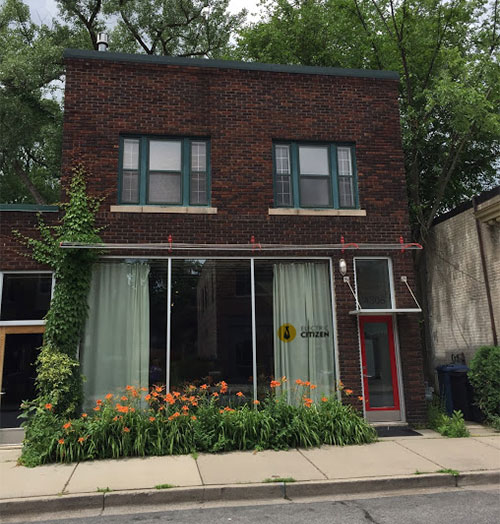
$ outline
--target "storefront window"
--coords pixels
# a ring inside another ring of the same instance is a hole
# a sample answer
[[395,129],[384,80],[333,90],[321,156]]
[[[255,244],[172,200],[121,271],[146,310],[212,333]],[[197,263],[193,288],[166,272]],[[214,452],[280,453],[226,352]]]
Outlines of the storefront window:
[[357,296],[362,309],[391,309],[392,305],[389,263],[389,259],[355,259],[356,279]]
[[7,321],[41,320],[46,314],[50,305],[52,282],[52,275],[40,273],[4,273],[3,279],[0,320]]

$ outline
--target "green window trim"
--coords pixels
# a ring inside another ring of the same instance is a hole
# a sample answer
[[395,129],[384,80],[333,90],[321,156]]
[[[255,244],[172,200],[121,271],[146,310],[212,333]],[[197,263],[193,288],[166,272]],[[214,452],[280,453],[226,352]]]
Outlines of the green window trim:
[[[211,185],[210,140],[204,136],[199,138],[151,135],[120,135],[119,152],[118,205],[154,206],[209,207],[211,202]],[[150,145],[152,141],[159,142],[180,142],[180,170],[158,170],[150,171]],[[151,174],[170,175],[179,175],[179,188],[180,198],[175,201],[149,201],[149,191]],[[137,171],[137,197],[127,200],[123,198],[124,184],[124,171],[132,172]],[[137,160],[137,169],[124,169],[125,141],[136,141],[138,145]],[[195,143],[205,145],[205,171],[193,171],[191,164],[192,148]],[[197,174],[204,181],[205,189],[205,198],[200,198],[200,191],[198,191],[198,202],[192,201],[192,178]]]
[[[299,142],[289,141],[275,141],[273,145],[273,179],[275,208],[324,209],[359,209],[358,185],[355,152],[355,146],[349,143]],[[328,174],[309,174],[300,172],[300,162],[299,151],[301,147],[308,148],[327,148]],[[309,180],[328,180],[328,204],[307,205],[304,201],[304,195],[301,195],[301,181]],[[280,145],[288,148],[289,153],[288,157],[289,163],[288,173],[283,174],[283,167],[278,173],[278,156],[276,150]],[[341,175],[339,167],[339,149],[342,155],[349,150],[350,170],[349,175]],[[290,194],[283,194],[283,177],[289,177]],[[341,200],[351,200],[352,205],[341,204]],[[346,187],[350,187],[350,191],[346,191]],[[344,188],[340,187],[343,180]]]

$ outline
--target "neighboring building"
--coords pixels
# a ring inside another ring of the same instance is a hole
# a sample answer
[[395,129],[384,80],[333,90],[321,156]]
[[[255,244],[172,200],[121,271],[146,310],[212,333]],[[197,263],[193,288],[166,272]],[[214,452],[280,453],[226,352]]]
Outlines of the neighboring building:
[[432,351],[433,356],[431,364],[433,368],[438,365],[459,361],[468,364],[479,346],[486,345],[497,345],[500,332],[500,187],[480,194],[475,200],[476,210],[473,201],[466,202],[455,209],[437,218],[431,230],[426,250],[428,279],[429,325],[431,333]]
[[[89,174],[89,193],[106,196],[98,216],[106,253],[96,267],[89,299],[90,312],[81,353],[88,402],[110,389],[130,383],[145,385],[161,382],[175,388],[188,381],[228,381],[231,391],[243,390],[248,397],[263,394],[272,376],[288,375],[290,388],[298,378],[317,384],[316,398],[334,390],[338,379],[355,392],[350,400],[373,421],[422,421],[425,416],[422,352],[419,335],[419,312],[403,278],[414,287],[413,263],[408,242],[410,233],[400,134],[397,73],[257,64],[69,50],[65,53],[66,81],[63,151],[63,186],[76,163],[83,163]],[[12,227],[32,233],[34,218],[28,213],[11,210],[2,213],[3,270],[7,281],[21,270],[39,270],[32,262],[18,255],[19,248],[9,235]],[[339,272],[339,261],[345,261],[348,283]],[[359,295],[360,310],[350,289],[351,282]]]

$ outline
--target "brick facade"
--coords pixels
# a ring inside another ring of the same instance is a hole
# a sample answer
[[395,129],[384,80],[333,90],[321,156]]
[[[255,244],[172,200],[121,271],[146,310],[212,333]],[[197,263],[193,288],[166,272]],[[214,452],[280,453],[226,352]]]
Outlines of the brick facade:
[[[105,197],[97,220],[106,227],[102,234],[104,242],[166,242],[170,234],[176,242],[199,243],[248,243],[252,234],[260,243],[305,244],[339,243],[342,234],[347,242],[396,243],[401,235],[408,239],[410,234],[399,120],[397,79],[336,73],[299,72],[283,67],[276,71],[231,67],[204,66],[199,60],[189,66],[171,59],[162,63],[110,54],[88,53],[81,57],[71,52],[66,58],[66,83],[63,152],[63,180],[67,181],[73,166],[81,162],[90,175],[88,187],[91,193]],[[211,206],[218,209],[216,214],[113,213],[110,208],[118,203],[119,137],[125,134],[131,134],[209,138],[211,151]],[[273,216],[267,211],[273,207],[272,140],[342,142],[355,143],[360,208],[366,211],[366,216]],[[424,415],[422,359],[417,314],[397,316],[408,422],[422,421]],[[356,317],[348,314],[354,307],[353,297],[337,272],[334,284],[338,345],[341,379],[358,395],[361,391],[359,340]],[[388,256],[392,258],[397,308],[416,307],[399,277],[406,275],[411,286],[416,287],[410,252],[325,252],[314,255],[332,256],[335,270],[341,257],[347,259],[349,274],[353,275],[353,256]],[[286,255],[306,256],[305,251]],[[7,265],[14,268],[17,263],[10,259]]]

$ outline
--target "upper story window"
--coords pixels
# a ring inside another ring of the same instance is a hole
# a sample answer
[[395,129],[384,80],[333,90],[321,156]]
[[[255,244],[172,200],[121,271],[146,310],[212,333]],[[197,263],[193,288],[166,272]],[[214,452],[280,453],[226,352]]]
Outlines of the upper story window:
[[362,309],[393,309],[392,274],[390,260],[386,258],[355,258],[355,264],[356,286],[358,300]]
[[304,144],[292,142],[290,143],[274,143],[274,169],[275,203],[276,207],[315,208],[358,208],[357,182],[354,158],[354,147],[348,145],[326,144]]
[[147,137],[122,137],[120,152],[120,171],[119,200],[120,204],[205,206],[209,204],[209,140],[186,138],[178,139]]

